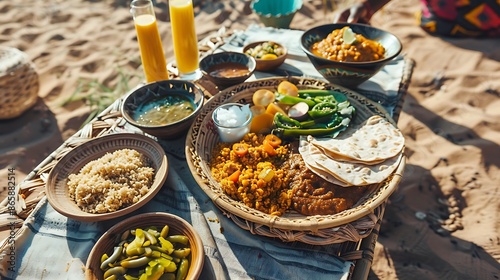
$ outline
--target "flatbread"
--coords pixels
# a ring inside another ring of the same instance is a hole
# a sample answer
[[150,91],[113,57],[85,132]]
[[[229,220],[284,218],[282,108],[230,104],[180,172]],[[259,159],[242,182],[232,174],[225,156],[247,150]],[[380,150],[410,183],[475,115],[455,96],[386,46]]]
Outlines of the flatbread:
[[304,136],[301,136],[299,144],[299,152],[301,155],[307,168],[320,177],[325,180],[331,183],[344,187],[348,187],[349,184],[336,178],[336,177],[326,171],[314,161],[314,159],[310,153],[309,145],[310,145],[307,141]]
[[[312,154],[315,161],[321,168],[340,180],[352,185],[361,186],[383,182],[385,180],[391,175],[399,164],[402,158],[402,153],[381,163],[373,165],[368,165],[360,163],[354,163],[339,161],[333,159],[320,152]],[[318,149],[314,145],[310,145],[314,149]]]
[[356,162],[339,161],[325,154],[323,150],[312,144],[312,137],[309,136],[307,139],[304,137],[300,139],[299,146],[299,151],[307,167],[313,172],[324,179],[330,182],[344,187],[355,186],[362,186],[379,183],[383,182],[392,174],[399,164],[402,158],[402,153],[377,164],[367,164]]
[[377,165],[383,162],[384,160],[389,159],[401,154],[405,143],[404,137],[399,129],[392,125],[389,121],[378,115],[374,115],[357,127],[352,127],[335,138],[331,138],[327,137],[319,138],[312,137],[311,143],[316,146],[324,150],[330,157],[340,161],[345,161]]

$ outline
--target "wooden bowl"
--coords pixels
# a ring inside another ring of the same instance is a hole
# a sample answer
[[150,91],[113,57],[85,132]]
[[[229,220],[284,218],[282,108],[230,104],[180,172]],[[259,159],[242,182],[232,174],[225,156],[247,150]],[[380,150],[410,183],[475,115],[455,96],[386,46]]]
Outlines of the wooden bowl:
[[86,266],[85,276],[87,280],[103,280],[103,272],[100,268],[101,261],[101,257],[105,252],[109,255],[113,252],[113,248],[118,244],[117,239],[120,240],[121,234],[128,230],[139,228],[144,228],[150,226],[155,226],[160,229],[165,225],[169,225],[169,235],[179,234],[187,236],[189,240],[189,245],[191,252],[189,259],[190,267],[186,279],[197,279],[200,275],[202,271],[204,263],[204,250],[202,241],[199,235],[191,225],[186,221],[178,216],[167,213],[157,212],[146,213],[131,217],[113,226],[102,235],[92,249],[87,259]]
[[[58,212],[67,217],[77,220],[89,222],[93,222],[106,220],[122,216],[131,212],[139,208],[148,202],[160,190],[168,175],[168,161],[165,153],[162,147],[154,140],[144,135],[127,133],[116,133],[92,139],[78,146],[63,156],[56,164],[49,174],[46,187],[47,198],[52,207]],[[134,149],[149,159],[155,171],[154,180],[147,194],[141,197],[139,201],[129,206],[116,211],[99,214],[89,213],[84,211],[70,198],[67,183],[69,175],[78,173],[88,162],[98,159],[107,154],[123,148]]]
[[286,59],[288,51],[287,50],[284,46],[278,43],[270,41],[257,41],[259,42],[254,42],[246,45],[243,49],[243,53],[247,53],[248,50],[266,42],[270,42],[273,44],[277,45],[283,49],[285,53],[281,55],[274,59],[267,60],[254,57],[256,61],[256,70],[265,72],[266,71],[271,71],[277,68],[281,65],[283,64]]

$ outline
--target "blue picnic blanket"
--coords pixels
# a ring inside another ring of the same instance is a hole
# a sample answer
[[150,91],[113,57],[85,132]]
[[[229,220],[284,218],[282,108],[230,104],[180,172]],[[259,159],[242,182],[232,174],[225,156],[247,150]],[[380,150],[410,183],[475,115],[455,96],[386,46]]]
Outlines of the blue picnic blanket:
[[[195,181],[188,167],[184,153],[185,137],[172,141],[160,141],[167,154],[170,168],[167,180],[158,194],[143,207],[127,216],[104,222],[83,222],[70,219],[56,212],[50,205],[45,197],[41,199],[36,208],[26,220],[20,230],[6,239],[0,253],[0,279],[84,279],[84,268],[89,252],[102,234],[111,226],[129,216],[147,212],[168,212],[184,218],[196,229],[202,239],[206,256],[202,279],[347,279],[352,263],[344,260],[330,253],[328,248],[303,244],[285,243],[277,239],[255,235],[241,228],[223,214],[212,202]],[[322,79],[300,48],[298,39],[303,31],[268,28],[252,25],[246,30],[234,33],[220,49],[241,51],[242,46],[248,42],[259,40],[273,40],[283,44],[289,49],[289,55],[285,63],[274,73],[266,73],[256,72],[251,79],[256,79],[283,74],[311,77]],[[374,77],[359,87],[359,92],[364,94],[382,104],[391,115],[397,103],[400,85],[404,74],[405,60],[399,56]],[[133,131],[131,127],[125,126],[124,130]]]

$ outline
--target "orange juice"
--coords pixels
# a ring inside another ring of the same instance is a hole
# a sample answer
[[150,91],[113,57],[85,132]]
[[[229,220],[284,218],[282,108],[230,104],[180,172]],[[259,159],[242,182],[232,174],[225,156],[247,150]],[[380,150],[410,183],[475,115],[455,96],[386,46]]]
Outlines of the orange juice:
[[166,62],[160,37],[155,16],[150,14],[142,14],[135,17],[135,26],[140,49],[142,62],[147,83],[151,82],[168,79],[168,73],[166,67]]
[[169,7],[174,48],[174,51],[178,69],[181,74],[185,74],[195,72],[199,67],[199,58],[197,37],[195,30],[193,5],[191,0],[169,0]]

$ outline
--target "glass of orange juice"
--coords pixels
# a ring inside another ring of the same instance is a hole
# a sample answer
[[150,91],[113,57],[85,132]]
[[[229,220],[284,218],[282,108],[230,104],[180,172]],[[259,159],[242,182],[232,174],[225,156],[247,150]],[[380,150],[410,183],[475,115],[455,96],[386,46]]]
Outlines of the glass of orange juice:
[[162,44],[153,7],[151,0],[135,0],[131,2],[131,12],[133,16],[141,55],[141,59],[147,83],[168,79],[168,73],[166,65],[166,61]]
[[201,72],[199,69],[199,58],[198,43],[195,28],[193,5],[192,0],[169,0],[169,8],[173,41],[176,63],[180,78],[188,80],[194,80],[201,77]]

